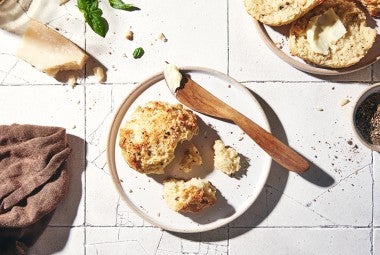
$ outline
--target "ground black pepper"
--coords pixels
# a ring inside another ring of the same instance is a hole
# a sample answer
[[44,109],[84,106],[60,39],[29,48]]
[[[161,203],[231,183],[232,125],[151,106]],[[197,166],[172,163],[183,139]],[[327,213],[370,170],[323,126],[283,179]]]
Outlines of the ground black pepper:
[[373,144],[378,145],[380,145],[380,104],[378,104],[376,111],[372,117],[371,120],[371,127],[370,138]]
[[376,92],[367,97],[359,106],[356,112],[355,119],[355,123],[360,133],[365,140],[372,144],[380,145],[380,92]]

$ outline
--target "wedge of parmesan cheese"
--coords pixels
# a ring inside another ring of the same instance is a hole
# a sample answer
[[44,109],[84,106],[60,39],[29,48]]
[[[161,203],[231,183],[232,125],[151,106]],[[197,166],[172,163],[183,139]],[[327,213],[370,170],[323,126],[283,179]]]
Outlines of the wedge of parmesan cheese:
[[307,34],[307,39],[310,45],[312,51],[325,55],[329,54],[329,48],[333,45],[342,37],[348,32],[345,27],[341,21],[332,8],[331,8],[321,15],[318,15],[312,18],[309,23],[306,34]]
[[17,56],[35,67],[39,70],[46,73],[54,78],[59,71],[68,71],[81,70],[89,57],[81,49],[72,42],[56,31],[41,23],[36,20],[31,19],[28,23],[17,52]]

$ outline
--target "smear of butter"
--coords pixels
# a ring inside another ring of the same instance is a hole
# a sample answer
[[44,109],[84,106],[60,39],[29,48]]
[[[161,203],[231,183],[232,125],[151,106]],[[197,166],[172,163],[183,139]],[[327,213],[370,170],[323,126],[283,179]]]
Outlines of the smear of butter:
[[167,62],[164,68],[164,74],[166,82],[169,88],[173,94],[174,94],[178,87],[179,88],[180,87],[182,78],[182,74],[180,73],[178,68],[176,65],[168,63]]
[[347,31],[343,24],[332,8],[323,13],[312,18],[309,22],[306,33],[308,42],[310,46],[312,51],[325,55],[329,54],[329,49],[341,38],[347,33]]

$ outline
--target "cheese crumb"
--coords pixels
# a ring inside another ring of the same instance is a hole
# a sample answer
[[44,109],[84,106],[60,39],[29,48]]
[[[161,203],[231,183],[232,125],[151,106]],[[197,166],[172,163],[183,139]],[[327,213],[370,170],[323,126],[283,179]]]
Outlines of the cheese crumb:
[[162,33],[161,32],[158,36],[158,39],[164,42],[167,42],[168,40],[164,34]]
[[133,31],[129,30],[126,32],[125,38],[128,40],[132,41],[134,39],[134,35]]
[[105,76],[106,78],[104,70],[102,67],[94,67],[93,70],[93,72],[99,83],[103,83],[105,80]]
[[350,102],[350,100],[346,98],[345,98],[341,100],[340,100],[339,104],[341,105],[339,106],[344,106]]
[[63,5],[69,1],[70,0],[60,0],[59,3],[59,5]]
[[237,172],[240,168],[240,158],[236,150],[230,147],[226,147],[222,141],[220,140],[216,140],[214,146],[213,145],[214,151],[214,167],[219,170],[229,175],[231,175]]
[[67,80],[68,85],[69,85],[73,88],[75,87],[77,83],[77,79],[74,75],[70,75],[68,78],[68,82]]

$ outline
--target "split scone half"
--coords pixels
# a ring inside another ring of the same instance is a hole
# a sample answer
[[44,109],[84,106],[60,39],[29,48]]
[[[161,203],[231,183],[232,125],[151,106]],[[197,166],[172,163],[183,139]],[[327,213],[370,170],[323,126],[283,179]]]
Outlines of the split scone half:
[[186,109],[180,104],[171,104],[164,102],[156,101],[152,101],[140,106],[131,114],[130,118],[120,130],[119,135],[119,146],[121,147],[123,156],[125,160],[131,168],[139,172],[147,174],[164,174],[164,168],[175,158],[174,153],[178,143],[189,140],[198,133],[199,129],[197,121],[197,116],[191,111]]
[[198,178],[193,178],[187,181],[170,178],[164,181],[164,191],[163,196],[169,208],[177,212],[198,212],[202,210],[215,204],[217,200],[216,195],[216,188],[212,184],[212,183],[206,180]]
[[327,0],[293,23],[290,30],[289,43],[291,54],[299,57],[307,61],[321,66],[333,68],[342,68],[352,66],[361,60],[373,45],[377,34],[376,30],[367,26],[366,17],[365,13],[352,1],[346,0]]
[[309,11],[316,6],[322,3],[324,1],[322,0],[264,0],[244,0],[245,7],[247,11],[252,17],[261,22],[268,25],[275,26],[279,26],[289,24],[303,15]]

